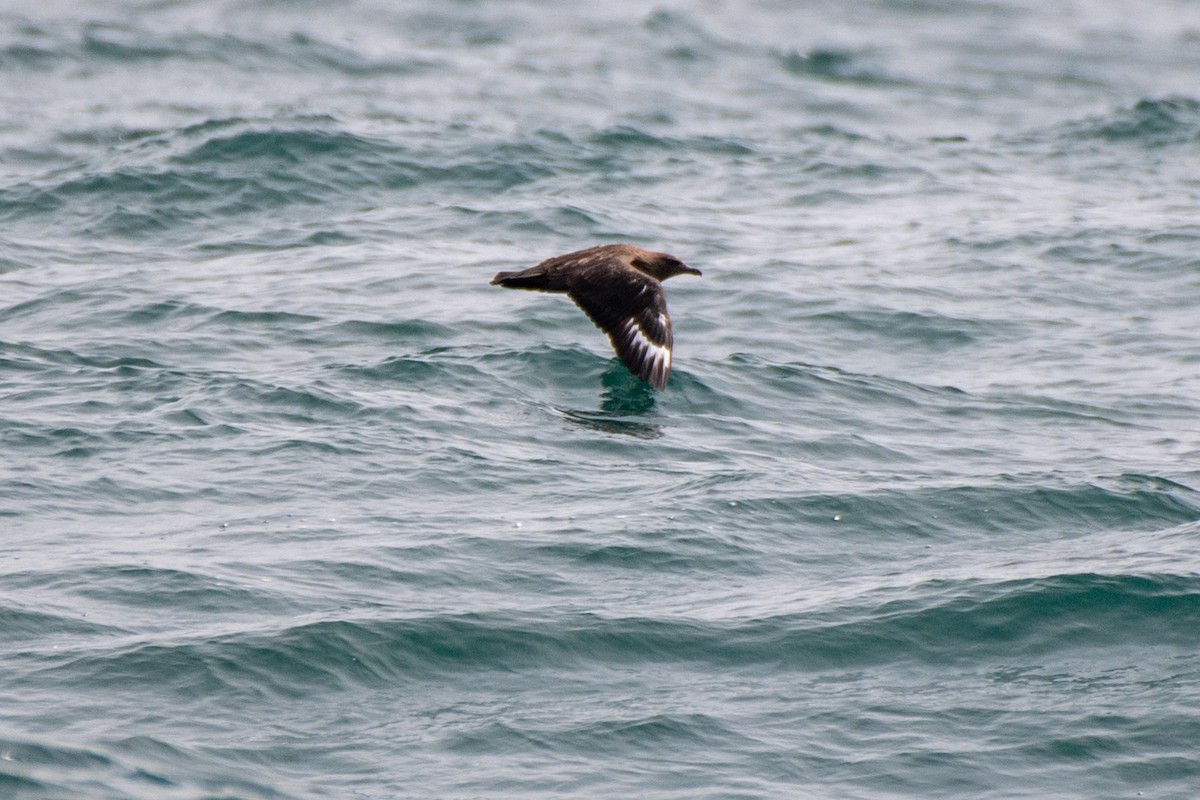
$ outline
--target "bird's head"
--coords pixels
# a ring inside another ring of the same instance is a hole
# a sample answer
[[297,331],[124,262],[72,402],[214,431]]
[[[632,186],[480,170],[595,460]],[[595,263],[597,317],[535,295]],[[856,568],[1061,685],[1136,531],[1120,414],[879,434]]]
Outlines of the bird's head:
[[633,264],[636,268],[650,275],[660,281],[681,274],[702,275],[700,270],[690,267],[677,257],[663,253],[647,253],[634,259]]

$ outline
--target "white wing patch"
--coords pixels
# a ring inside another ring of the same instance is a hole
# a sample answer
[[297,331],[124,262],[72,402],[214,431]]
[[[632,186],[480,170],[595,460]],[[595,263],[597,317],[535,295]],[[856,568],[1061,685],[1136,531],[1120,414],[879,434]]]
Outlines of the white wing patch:
[[[672,352],[669,347],[655,343],[646,336],[635,318],[631,318],[626,321],[625,328],[629,346],[642,367],[642,374],[653,384],[660,387],[664,385],[671,369]],[[660,318],[665,328],[669,330],[669,321],[660,313]]]

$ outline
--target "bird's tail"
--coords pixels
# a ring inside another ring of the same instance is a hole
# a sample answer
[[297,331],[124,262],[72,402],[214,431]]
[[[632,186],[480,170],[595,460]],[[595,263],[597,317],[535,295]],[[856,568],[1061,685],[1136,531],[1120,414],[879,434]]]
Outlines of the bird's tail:
[[546,271],[537,266],[522,271],[497,273],[491,281],[491,285],[499,285],[510,288],[556,292],[565,291],[565,287],[555,285]]

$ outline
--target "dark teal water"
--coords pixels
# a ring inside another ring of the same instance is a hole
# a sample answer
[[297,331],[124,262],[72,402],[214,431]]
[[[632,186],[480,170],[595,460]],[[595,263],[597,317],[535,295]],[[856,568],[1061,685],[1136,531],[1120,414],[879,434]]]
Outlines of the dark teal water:
[[[0,797],[24,798],[1192,798],[1200,796],[1200,154],[1200,9],[1192,2],[923,2],[432,3],[141,2],[3,4],[0,30]],[[487,284],[494,272],[607,240],[671,251],[705,273],[667,284],[676,331],[675,373],[661,394],[632,379],[585,317],[564,298],[502,291]]]

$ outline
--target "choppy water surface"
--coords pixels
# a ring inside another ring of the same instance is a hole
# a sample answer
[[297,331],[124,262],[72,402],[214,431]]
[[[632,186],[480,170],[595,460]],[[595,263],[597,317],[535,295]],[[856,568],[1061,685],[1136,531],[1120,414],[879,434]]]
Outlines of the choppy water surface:
[[[1200,11],[1193,3],[929,2],[402,3],[5,3],[0,20],[0,795],[17,798],[775,797],[1194,798],[1200,790],[1200,221]],[[564,298],[502,291],[487,284],[493,273],[606,240],[671,251],[705,273],[667,284],[676,331],[675,375],[661,394],[632,379],[585,317]]]

